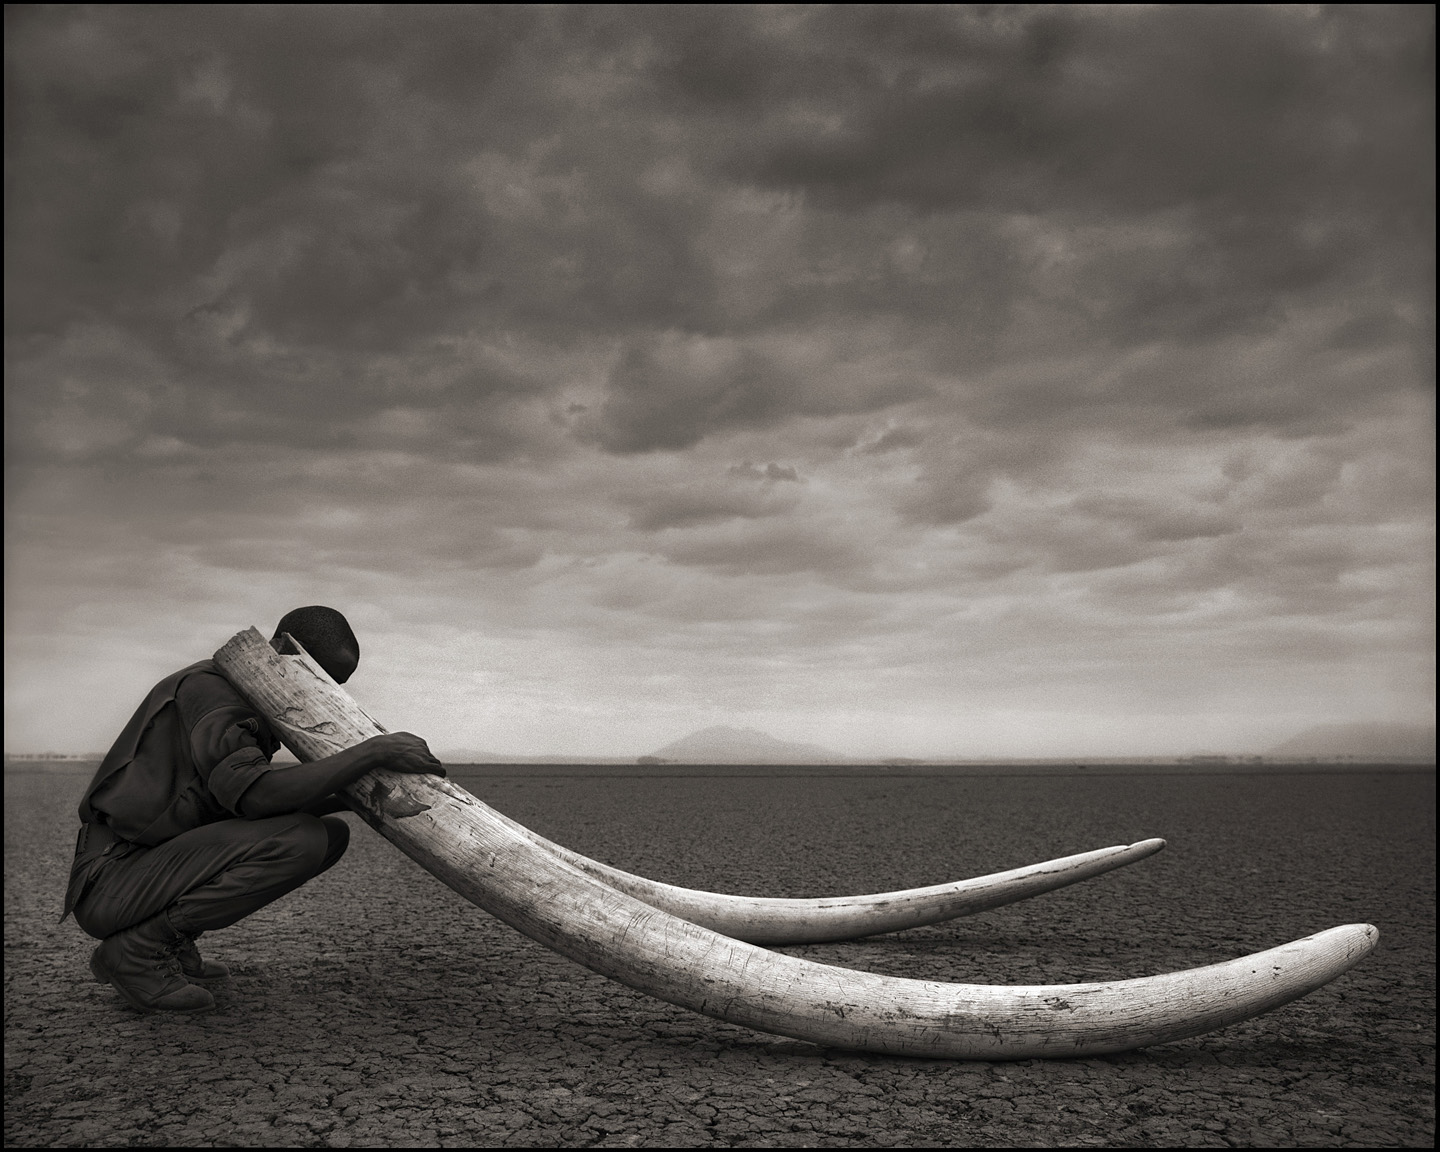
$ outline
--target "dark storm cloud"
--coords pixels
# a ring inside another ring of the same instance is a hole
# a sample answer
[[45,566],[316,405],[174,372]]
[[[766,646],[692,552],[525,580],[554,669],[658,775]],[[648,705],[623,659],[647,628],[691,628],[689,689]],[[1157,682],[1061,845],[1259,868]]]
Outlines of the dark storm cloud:
[[[480,97],[513,45],[520,17],[496,8],[460,21],[443,13],[358,10],[339,15],[312,8],[178,9],[169,14],[77,9],[19,15],[8,30],[12,149],[21,196],[12,225],[24,242],[13,256],[27,279],[85,286],[90,306],[115,306],[121,296],[140,315],[158,290],[206,270],[230,247],[266,235],[280,247],[258,302],[269,320],[320,335],[337,323],[345,336],[355,335],[344,319],[360,304],[384,330],[402,319],[376,307],[400,281],[415,292],[401,307],[420,305],[451,262],[466,259],[478,239],[451,210],[456,192],[443,171],[417,172],[409,165],[421,140],[406,141],[405,127],[376,114],[387,102],[416,110],[417,128],[431,128],[424,98]],[[31,293],[20,319],[41,330],[60,320],[44,293]],[[365,160],[350,179],[326,169]]]
[[821,373],[828,365],[806,356],[790,357],[782,339],[779,347],[759,346],[727,337],[707,338],[669,333],[630,342],[609,378],[607,399],[584,433],[611,452],[626,453],[690,447],[708,435],[735,429],[772,426],[794,416],[823,416],[878,410],[919,395],[923,390],[915,381],[880,376],[849,380]]
[[848,206],[893,199],[930,211],[966,206],[1146,211],[1212,201],[1245,208],[1313,205],[1320,182],[1324,199],[1343,203],[1362,192],[1364,204],[1403,209],[1402,226],[1422,227],[1424,207],[1413,191],[1427,173],[1426,152],[1396,145],[1418,143],[1426,108],[1407,99],[1429,82],[1432,20],[1422,11],[1398,7],[1384,13],[1268,7],[1229,9],[1188,6],[1171,9],[1038,9],[983,13],[974,9],[810,13],[811,50],[840,56],[850,67],[831,68],[811,92],[786,92],[827,103],[844,120],[834,131],[763,142],[749,161],[764,180],[801,186]]
[[782,368],[754,351],[729,341],[690,341],[670,337],[633,343],[626,351],[610,378],[609,397],[599,415],[595,438],[612,452],[687,448],[715,429],[775,423],[795,410],[791,397],[800,384]]
[[[494,419],[490,397],[545,396],[562,383],[484,365],[456,336],[526,332],[553,345],[622,338],[602,399],[575,433],[616,453],[683,448],[706,436],[806,415],[875,411],[924,392],[919,371],[842,391],[825,363],[788,364],[772,347],[777,334],[844,316],[897,317],[891,337],[940,372],[984,371],[1007,351],[1006,329],[1034,320],[1121,347],[1273,329],[1295,302],[1344,278],[1387,282],[1416,296],[1418,315],[1379,297],[1336,321],[1335,344],[1425,344],[1428,268],[1427,16],[1417,11],[949,9],[362,9],[57,10],[10,16],[10,216],[11,340],[22,356],[86,338],[72,326],[116,329],[171,377],[134,402],[186,439],[234,441],[226,400],[249,411],[254,433],[300,444],[353,442],[354,421],[408,400],[482,458],[519,450],[515,439],[463,435]],[[1108,390],[1068,379],[996,391],[970,407],[970,418],[1023,423],[1037,408],[1059,413],[1149,404],[1196,428],[1302,421],[1331,398],[1293,380],[1267,395],[1217,374],[1177,395],[1160,372]],[[727,293],[747,222],[764,222],[784,242],[746,257],[747,288]],[[735,215],[734,199],[750,184],[803,193],[801,205]],[[385,354],[404,358],[389,375],[372,367]],[[435,369],[432,383],[415,381],[417,361]]]
[[[168,14],[81,9],[16,17],[9,37],[12,183],[7,259],[10,282],[27,288],[12,297],[7,328],[23,357],[87,338],[73,329],[118,328],[181,381],[162,408],[197,442],[260,436],[302,444],[349,442],[351,421],[407,398],[438,411],[442,429],[489,421],[489,410],[468,421],[466,409],[498,393],[545,392],[557,382],[516,379],[449,339],[533,328],[557,343],[639,322],[683,321],[705,278],[686,253],[686,206],[610,182],[625,158],[611,155],[589,165],[582,136],[547,168],[540,125],[569,115],[563,56],[528,9],[324,12],[241,8]],[[222,413],[227,397],[251,413],[247,431],[229,426]],[[374,372],[376,358],[403,356],[393,375]],[[537,75],[527,52],[555,68]]]
[[[1268,329],[1281,321],[1287,303],[1344,274],[1382,278],[1427,301],[1431,264],[1433,18],[1420,9],[1310,11],[1293,8],[1040,9],[807,10],[802,34],[779,45],[753,33],[742,46],[769,65],[743,95],[727,89],[702,102],[720,117],[740,101],[759,127],[729,133],[728,171],[776,188],[802,190],[814,204],[856,214],[899,204],[927,219],[958,212],[1059,217],[1079,235],[1060,256],[1084,262],[1084,278],[1069,305],[1090,313],[1093,335],[1123,343]],[[1410,328],[1401,338],[1423,346],[1426,332],[1380,303],[1368,324]],[[1140,228],[1102,232],[1087,252],[1085,229],[1121,219]],[[720,37],[715,52],[724,59],[741,51]],[[677,68],[676,87],[700,101]]]

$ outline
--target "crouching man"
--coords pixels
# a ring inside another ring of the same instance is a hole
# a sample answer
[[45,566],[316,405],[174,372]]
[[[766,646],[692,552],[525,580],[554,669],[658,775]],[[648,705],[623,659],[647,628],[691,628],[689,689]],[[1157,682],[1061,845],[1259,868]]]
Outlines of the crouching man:
[[[406,732],[381,735],[323,760],[273,767],[269,761],[280,746],[266,722],[222,675],[212,660],[202,660],[157,683],[104,759],[79,804],[81,825],[61,920],[72,913],[82,930],[101,941],[89,963],[96,980],[111,983],[128,1003],[143,1011],[197,1012],[214,1007],[213,997],[202,985],[228,977],[226,966],[201,958],[194,940],[203,932],[228,927],[336,864],[348,845],[349,829],[344,820],[324,817],[345,807],[334,793],[373,768],[445,775],[423,740]],[[289,632],[336,682],[344,683],[359,665],[359,645],[342,613],[314,605],[284,615],[271,645]]]

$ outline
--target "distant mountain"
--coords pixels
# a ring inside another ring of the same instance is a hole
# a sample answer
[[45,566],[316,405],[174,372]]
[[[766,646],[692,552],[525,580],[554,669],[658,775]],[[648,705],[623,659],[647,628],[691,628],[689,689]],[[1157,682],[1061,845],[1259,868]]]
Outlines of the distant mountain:
[[1423,759],[1434,759],[1436,751],[1436,730],[1434,726],[1410,725],[1382,722],[1352,723],[1318,725],[1268,750],[1267,756],[1294,756]]
[[665,746],[651,755],[656,759],[687,763],[730,763],[773,764],[820,763],[846,759],[837,753],[817,745],[783,741],[755,729],[714,726],[697,732]]

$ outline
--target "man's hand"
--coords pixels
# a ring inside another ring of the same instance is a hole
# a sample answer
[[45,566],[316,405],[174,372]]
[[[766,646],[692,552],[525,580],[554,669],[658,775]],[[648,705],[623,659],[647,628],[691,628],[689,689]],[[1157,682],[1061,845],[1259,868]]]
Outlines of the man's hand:
[[377,765],[398,772],[412,774],[432,774],[445,777],[445,768],[431,753],[425,741],[407,731],[377,735],[365,741],[362,746],[374,759]]

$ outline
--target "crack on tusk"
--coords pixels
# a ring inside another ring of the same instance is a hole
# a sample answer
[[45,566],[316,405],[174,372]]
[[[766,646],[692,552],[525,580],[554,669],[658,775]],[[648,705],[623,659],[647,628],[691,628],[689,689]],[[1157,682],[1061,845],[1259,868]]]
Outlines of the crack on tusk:
[[382,781],[377,781],[371,792],[371,801],[380,812],[396,820],[412,817],[431,809],[431,805],[421,803],[411,797],[396,793],[391,786]]
[[275,717],[275,721],[289,728],[313,734],[332,737],[337,737],[341,734],[339,727],[333,720],[323,720],[313,724],[305,724],[291,718],[292,715],[304,716],[306,710],[298,706],[290,706]]

